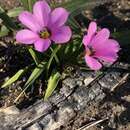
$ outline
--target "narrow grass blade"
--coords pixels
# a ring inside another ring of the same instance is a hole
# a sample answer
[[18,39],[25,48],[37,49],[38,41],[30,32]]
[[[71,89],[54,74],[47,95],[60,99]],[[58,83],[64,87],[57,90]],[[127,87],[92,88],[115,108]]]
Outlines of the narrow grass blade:
[[46,66],[46,62],[42,62],[34,69],[29,78],[24,86],[24,87],[32,85],[34,82],[41,74],[44,70]]
[[21,1],[23,4],[24,8],[30,11],[32,11],[33,4],[38,0],[21,0]]
[[[60,65],[60,62],[57,55],[56,56],[56,53],[54,57],[58,65]],[[53,54],[54,51],[52,47],[50,47],[50,48]]]
[[[54,57],[56,57],[56,54],[61,47],[61,45],[58,45],[54,50],[51,55],[47,65],[47,69],[48,71],[50,67]],[[58,62],[59,62],[59,61],[58,60]]]
[[25,9],[22,7],[18,7],[14,8],[8,11],[7,15],[10,17],[16,17]]
[[21,0],[21,4],[22,3],[24,8],[27,10],[29,10],[28,1],[29,0]]
[[34,3],[38,0],[28,0],[29,11],[33,11],[32,10]]
[[25,69],[22,69],[20,70],[12,77],[4,83],[1,87],[2,88],[4,88],[10,85],[19,79],[25,71]]
[[72,1],[64,2],[62,3],[57,6],[61,6],[65,8],[71,12],[69,13],[72,13],[78,9],[83,7],[89,0],[70,0]]
[[7,27],[12,30],[14,30],[18,29],[17,26],[13,21],[6,13],[7,12],[3,12],[5,11],[0,7],[0,20],[1,18],[3,22],[2,23]]
[[61,78],[61,74],[57,71],[56,72],[52,72],[52,75],[51,75],[49,80],[48,83],[47,89],[45,95],[44,100],[47,100],[51,95],[57,86]]
[[29,47],[28,49],[32,57],[36,64],[37,65],[40,63],[36,54],[36,53],[33,48]]
[[81,32],[81,28],[77,21],[72,17],[71,16],[68,20],[68,23],[75,32],[79,33],[80,30]]
[[28,87],[32,85],[35,81],[42,73],[46,67],[46,63],[44,62],[42,62],[34,69],[29,78],[25,84],[23,88],[24,88],[22,92],[20,94],[15,100],[14,103],[16,103],[19,99],[25,92],[28,88]]
[[0,37],[2,37],[7,36],[10,30],[5,26],[3,26],[5,25],[1,26],[0,33]]

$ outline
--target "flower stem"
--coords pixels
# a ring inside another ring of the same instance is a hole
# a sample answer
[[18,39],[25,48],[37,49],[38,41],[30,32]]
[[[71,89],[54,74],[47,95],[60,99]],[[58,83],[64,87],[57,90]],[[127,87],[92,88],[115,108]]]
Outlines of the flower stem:
[[[55,53],[54,57],[58,65],[60,65],[60,62],[57,55]],[[53,51],[53,48],[50,48],[53,54],[54,49]]]
[[57,58],[56,54],[61,47],[61,45],[59,45],[53,50],[52,48],[52,53],[49,60],[47,64],[46,75],[47,73],[46,77],[48,78],[48,73],[52,62],[54,57],[55,57],[55,59],[58,65],[60,64],[58,57]]
[[40,63],[36,54],[34,50],[30,47],[28,49],[30,54],[31,54],[32,57],[36,64],[37,65]]

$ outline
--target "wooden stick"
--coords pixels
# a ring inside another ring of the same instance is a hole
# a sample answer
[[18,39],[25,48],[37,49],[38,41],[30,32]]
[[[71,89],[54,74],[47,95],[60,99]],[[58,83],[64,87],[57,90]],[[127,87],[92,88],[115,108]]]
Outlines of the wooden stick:
[[108,117],[106,117],[106,118],[98,120],[99,121],[94,121],[90,123],[85,125],[82,127],[76,130],[85,130],[89,129],[89,128],[94,126],[106,120],[108,120]]

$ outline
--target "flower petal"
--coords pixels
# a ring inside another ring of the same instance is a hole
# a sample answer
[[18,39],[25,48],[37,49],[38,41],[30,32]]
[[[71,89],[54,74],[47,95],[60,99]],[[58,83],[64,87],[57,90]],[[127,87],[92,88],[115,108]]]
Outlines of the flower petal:
[[89,45],[91,41],[92,36],[87,34],[88,35],[86,35],[83,37],[83,41],[82,41],[85,46]]
[[95,34],[97,29],[97,25],[96,22],[91,22],[89,25],[88,30],[88,34],[91,35]]
[[68,11],[63,8],[59,7],[59,8],[54,9],[51,14],[51,25],[52,23],[51,27],[52,26],[56,25],[54,26],[60,26],[64,25],[68,18],[69,14],[69,12],[66,12]]
[[65,26],[61,27],[57,29],[52,31],[52,34],[51,39],[56,43],[65,43],[69,41],[72,35],[72,32],[69,26]]
[[108,41],[108,39],[110,35],[110,31],[107,29],[105,28],[103,29],[97,33],[91,42],[93,47],[96,49],[99,45],[100,47],[100,44],[104,43],[107,39]]
[[22,12],[19,16],[19,19],[21,22],[23,24],[27,27],[33,31],[38,32],[42,29],[41,28],[40,26],[32,14],[27,11]]
[[16,37],[16,41],[22,43],[27,44],[31,44],[35,42],[38,38],[38,35],[35,33],[29,30],[25,29],[23,30],[22,30],[18,32],[17,31]]
[[47,2],[43,1],[39,1],[37,2],[36,2],[33,8],[33,12],[35,16],[39,22],[42,27],[43,27],[47,26],[49,18],[49,14],[51,11],[51,10]]
[[112,49],[110,50],[115,50],[113,51],[117,52],[121,49],[119,44],[116,40],[112,39],[107,40],[105,43]]
[[102,64],[99,62],[97,62],[99,61],[91,57],[86,55],[85,58],[85,60],[88,66],[93,70],[98,70],[102,68]]
[[37,40],[34,44],[36,50],[40,52],[43,52],[47,50],[51,44],[51,41],[48,39],[41,39]]
[[106,51],[104,54],[104,52],[96,53],[94,57],[104,61],[107,62],[108,62],[112,63],[116,61],[118,57],[117,53],[113,52]]
[[106,62],[115,62],[116,61],[118,57],[117,53],[120,49],[119,43],[116,41],[112,39],[110,39],[106,41],[99,46],[98,46],[96,50],[95,57],[100,58],[100,59],[105,61]]
[[96,33],[97,27],[97,26],[96,22],[91,22],[89,25],[87,35],[86,34],[83,39],[83,43],[86,47],[88,44],[91,44],[91,40],[95,33]]

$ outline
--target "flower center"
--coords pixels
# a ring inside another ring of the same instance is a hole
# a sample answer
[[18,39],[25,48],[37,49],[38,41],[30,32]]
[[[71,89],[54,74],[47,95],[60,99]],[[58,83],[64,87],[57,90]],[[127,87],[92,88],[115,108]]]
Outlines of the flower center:
[[86,55],[89,56],[93,56],[95,52],[95,51],[92,47],[88,46],[88,50],[86,51]]
[[48,39],[49,38],[51,34],[49,30],[46,28],[44,28],[43,31],[40,32],[40,37],[44,39]]

